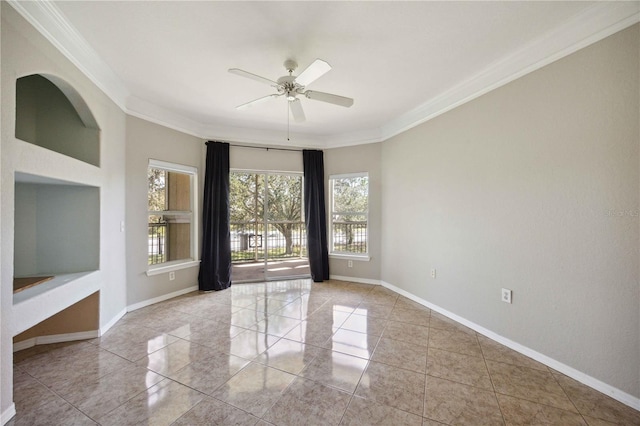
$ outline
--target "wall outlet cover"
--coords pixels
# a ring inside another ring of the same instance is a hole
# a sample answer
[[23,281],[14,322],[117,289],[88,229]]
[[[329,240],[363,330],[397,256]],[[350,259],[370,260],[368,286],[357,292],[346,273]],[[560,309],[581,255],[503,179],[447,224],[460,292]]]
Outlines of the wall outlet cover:
[[503,302],[511,304],[512,302],[512,291],[509,289],[502,288],[501,293],[501,299]]

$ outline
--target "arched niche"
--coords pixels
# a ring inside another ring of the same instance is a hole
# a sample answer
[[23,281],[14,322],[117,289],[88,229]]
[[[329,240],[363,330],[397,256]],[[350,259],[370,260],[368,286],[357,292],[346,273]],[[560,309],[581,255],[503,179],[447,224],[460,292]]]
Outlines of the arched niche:
[[85,101],[73,87],[62,79],[56,76],[45,74],[34,74],[16,79],[16,116],[15,137],[42,147],[77,159],[96,166],[100,166],[100,130],[94,117]]

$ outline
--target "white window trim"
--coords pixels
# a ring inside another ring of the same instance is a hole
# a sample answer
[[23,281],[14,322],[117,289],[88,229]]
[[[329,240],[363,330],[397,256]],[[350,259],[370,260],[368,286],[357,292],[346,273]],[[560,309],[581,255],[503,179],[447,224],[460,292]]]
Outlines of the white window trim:
[[[199,228],[198,219],[198,171],[197,167],[184,165],[153,159],[149,159],[147,168],[157,168],[169,171],[187,174],[190,176],[191,220],[191,258],[151,265],[147,265],[146,275],[151,276],[196,266],[200,265],[199,252],[198,232]],[[147,209],[147,223],[149,215],[153,213]]]
[[158,275],[169,272],[198,266],[200,265],[200,260],[184,259],[186,260],[182,260],[171,262],[166,262],[161,264],[151,265],[153,268],[150,267],[146,272],[146,276],[151,276]]
[[367,254],[359,254],[353,253],[347,254],[343,252],[333,252],[329,254],[329,258],[341,259],[346,260],[365,261],[367,262],[371,260],[371,257]]
[[355,172],[353,173],[339,174],[329,175],[328,179],[329,193],[329,231],[328,241],[330,242],[329,251],[329,258],[362,261],[370,261],[369,250],[369,188],[370,186],[368,181],[367,206],[366,220],[367,224],[367,253],[356,253],[335,251],[333,245],[333,217],[334,213],[333,208],[333,186],[332,181],[338,179],[361,177],[366,177],[369,179],[369,172]]
[[369,173],[367,172],[354,172],[356,173],[337,174],[331,175],[329,176],[329,180],[336,179],[352,178],[357,177],[369,177]]

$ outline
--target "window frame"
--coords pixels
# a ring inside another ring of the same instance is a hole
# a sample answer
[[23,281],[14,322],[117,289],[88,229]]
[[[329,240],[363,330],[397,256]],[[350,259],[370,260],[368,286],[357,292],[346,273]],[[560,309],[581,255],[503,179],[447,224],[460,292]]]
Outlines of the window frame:
[[[334,174],[328,176],[329,200],[329,216],[328,239],[329,245],[328,249],[330,258],[350,260],[365,261],[370,261],[369,215],[370,199],[370,178],[368,172],[353,172],[355,173]],[[344,214],[334,211],[334,181],[340,179],[355,178],[358,177],[367,177],[367,211],[363,214],[366,218],[367,229],[366,238],[366,253],[358,253],[338,251],[334,250],[334,240],[333,236],[334,230],[334,214]]]
[[[190,241],[190,258],[183,259],[149,265],[147,260],[147,268],[146,275],[151,276],[178,270],[200,265],[199,255],[198,228],[198,200],[197,196],[198,192],[198,167],[190,166],[159,160],[149,159],[147,167],[147,175],[149,169],[152,168],[189,175],[190,181]],[[148,210],[149,191],[147,187],[147,195],[146,199],[147,205],[147,227],[149,222],[149,216],[154,215],[161,215],[162,212]],[[148,241],[147,239],[147,259],[149,254]],[[145,236],[148,240],[148,231]]]

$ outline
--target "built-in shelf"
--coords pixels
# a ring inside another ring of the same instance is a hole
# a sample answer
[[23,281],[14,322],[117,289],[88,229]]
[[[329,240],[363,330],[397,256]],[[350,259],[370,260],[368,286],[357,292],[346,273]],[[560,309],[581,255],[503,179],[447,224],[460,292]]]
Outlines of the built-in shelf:
[[13,294],[13,313],[12,332],[14,336],[34,326],[94,293],[100,290],[99,271],[59,274],[53,278],[41,284]]
[[36,277],[30,276],[28,277],[14,277],[13,284],[13,292],[14,294],[19,292],[24,291],[30,288],[41,284],[52,279],[54,276],[38,276]]
[[[11,328],[14,337],[34,339],[50,335],[53,330],[59,336],[99,328],[99,299],[101,286],[100,261],[100,192],[104,177],[100,167],[100,130],[94,117],[85,101],[77,90],[59,77],[46,74],[34,74],[16,79],[15,137],[7,140],[11,147],[13,161],[14,195],[14,287]],[[27,277],[48,277],[43,280],[19,280]]]
[[67,308],[100,289],[98,278],[100,243],[100,199],[99,188],[36,175],[15,173],[14,262],[14,274],[15,278],[44,276],[50,278],[15,292],[13,298],[13,332],[14,336],[36,325]]
[[43,74],[35,74],[16,79],[16,113],[15,134],[16,138],[68,156],[96,166],[100,166],[100,132],[97,124],[87,105],[77,91],[64,81],[56,77]]
[[80,272],[99,270],[100,242],[100,192],[98,187],[69,183],[40,176],[16,173],[15,177],[14,262],[14,277],[52,276]]

